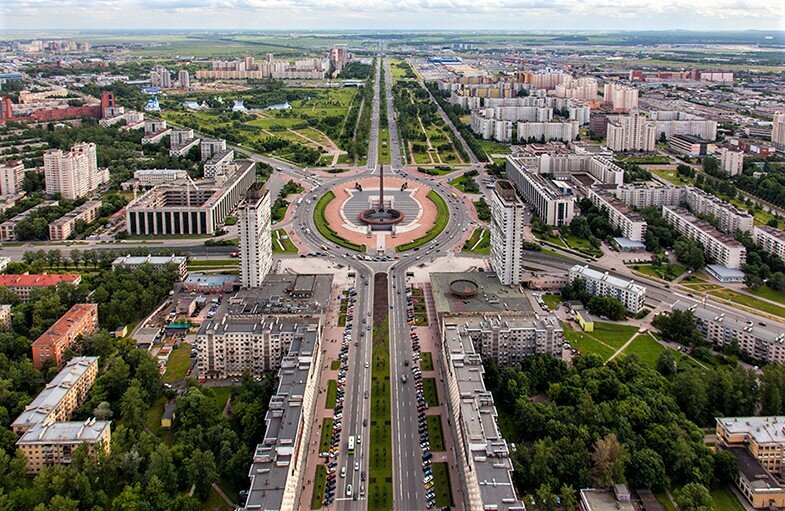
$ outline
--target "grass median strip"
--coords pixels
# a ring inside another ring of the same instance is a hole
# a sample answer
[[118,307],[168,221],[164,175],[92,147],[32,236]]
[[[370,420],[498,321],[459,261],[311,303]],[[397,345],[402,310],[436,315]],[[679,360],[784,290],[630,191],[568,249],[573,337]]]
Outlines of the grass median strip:
[[427,403],[429,407],[434,407],[439,405],[439,401],[435,378],[423,378],[423,390],[425,397]]
[[441,421],[441,414],[437,415],[430,415],[426,416],[426,420],[428,429],[429,436],[430,450],[436,452],[440,452],[445,450],[442,426]]
[[333,430],[334,420],[331,418],[324,418],[323,420],[320,438],[320,444],[319,453],[329,452],[331,446]]
[[449,469],[446,462],[432,464],[434,488],[436,495],[436,508],[452,507],[453,503],[451,486],[449,474]]
[[421,371],[430,371],[434,369],[432,354],[431,352],[422,352],[420,356],[421,364]]
[[372,362],[372,398],[370,416],[370,433],[368,495],[368,510],[373,511],[387,511],[392,508],[393,503],[392,488],[392,463],[391,396],[389,340],[389,320],[386,318],[375,326],[373,333]]
[[321,509],[322,507],[326,485],[326,479],[327,473],[325,465],[317,465],[314,482],[312,499],[311,504],[311,509]]
[[364,253],[367,248],[363,245],[353,243],[339,236],[328,224],[325,214],[325,210],[327,206],[335,197],[334,193],[331,191],[321,197],[315,205],[314,214],[314,223],[321,234],[330,241],[348,249]]
[[420,246],[432,240],[442,232],[448,223],[450,215],[448,206],[444,199],[436,192],[432,190],[427,193],[427,198],[435,204],[437,211],[435,222],[433,226],[425,235],[410,242],[396,247],[396,251],[401,252]]
[[337,384],[336,380],[329,380],[328,385],[325,408],[329,409],[333,409],[336,405],[337,393]]

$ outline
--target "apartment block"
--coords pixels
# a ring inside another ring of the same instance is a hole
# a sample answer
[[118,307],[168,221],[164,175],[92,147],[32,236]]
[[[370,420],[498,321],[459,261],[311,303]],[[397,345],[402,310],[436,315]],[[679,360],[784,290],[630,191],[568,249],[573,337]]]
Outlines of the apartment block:
[[604,86],[604,101],[611,104],[614,111],[626,112],[638,108],[638,88],[627,86],[617,83],[606,83]]
[[753,227],[753,236],[755,243],[765,250],[767,252],[774,254],[784,261],[785,259],[785,234],[784,232],[765,225],[761,225]]
[[676,135],[690,135],[712,141],[716,139],[717,129],[717,122],[713,120],[708,120],[686,112],[676,111],[649,111],[649,118],[654,122],[657,140],[659,140],[664,133],[666,141]]
[[73,285],[78,285],[81,281],[81,276],[77,274],[23,274],[19,275],[13,274],[0,274],[0,287],[7,287],[20,297],[21,301],[29,301],[31,290],[46,287],[56,286],[61,283],[65,283]]
[[250,483],[244,510],[273,509],[295,509],[302,498],[310,499],[311,495],[301,495],[312,428],[315,422],[314,418],[322,365],[322,354],[320,333],[317,325],[305,326],[301,318],[302,331],[290,343],[278,365],[278,389],[271,399],[264,419],[266,426],[264,437],[254,450],[252,463],[249,469]]
[[509,181],[499,180],[495,184],[490,203],[492,221],[491,222],[491,265],[498,275],[500,282],[504,285],[520,285],[523,273],[523,235],[525,206],[516,193],[514,186]]
[[232,79],[236,80],[251,79],[271,79],[292,80],[311,79],[316,80],[324,78],[329,68],[328,59],[312,58],[299,59],[292,62],[288,59],[278,60],[274,58],[272,54],[268,54],[264,60],[258,61],[253,57],[248,56],[243,59],[231,61],[213,61],[210,69],[203,69],[196,72],[196,79]]
[[238,207],[240,270],[240,280],[243,288],[252,288],[259,287],[272,266],[271,196],[267,187],[259,183],[255,183],[247,192],[244,200]]
[[9,304],[0,304],[0,325],[6,329],[10,329],[11,325],[11,310],[12,306]]
[[580,127],[577,121],[556,121],[552,122],[517,122],[517,138],[519,142],[532,141],[543,141],[558,140],[568,142],[575,140],[579,134]]
[[75,304],[32,344],[33,365],[39,369],[43,366],[44,361],[50,358],[54,361],[55,367],[61,368],[66,362],[63,357],[66,350],[79,336],[92,333],[98,328],[98,304]]
[[46,192],[51,195],[58,193],[64,198],[73,200],[87,195],[109,181],[109,174],[108,169],[97,169],[96,148],[94,143],[83,142],[74,145],[68,153],[58,149],[48,150],[43,157],[44,162],[45,184]]
[[56,421],[66,421],[81,404],[86,401],[89,391],[92,387],[98,374],[98,357],[73,357],[63,368],[29,404],[25,406],[24,410],[13,422],[11,426],[14,433],[21,435],[33,426],[40,423]]
[[66,240],[74,232],[77,222],[82,222],[89,224],[93,222],[99,218],[102,202],[99,200],[90,200],[49,224],[49,240],[54,241]]
[[614,120],[609,119],[606,132],[606,144],[609,149],[620,152],[627,151],[635,151],[652,152],[656,147],[656,132],[654,124],[641,114],[635,111],[628,115],[616,117]]
[[225,139],[202,139],[200,144],[201,156],[201,161],[208,161],[213,155],[226,150],[227,148]]
[[179,88],[184,89],[190,89],[190,76],[188,71],[182,68],[178,73],[178,84]]
[[785,152],[785,111],[779,111],[774,114],[773,119],[771,135],[771,139],[777,151]]
[[492,358],[502,365],[518,365],[524,358],[539,354],[543,354],[560,357],[562,352],[563,330],[555,316],[532,313],[515,313],[517,314],[476,317],[453,317],[449,320],[458,323],[459,334],[468,337],[483,358]]
[[618,299],[630,313],[637,314],[643,307],[645,302],[646,288],[637,284],[630,280],[625,280],[611,275],[607,272],[601,272],[590,268],[586,265],[574,265],[569,272],[568,281],[571,282],[577,279],[583,280],[587,291],[592,294],[602,296],[609,296]]
[[446,410],[457,437],[455,444],[457,472],[463,479],[463,485],[469,509],[494,509],[498,511],[525,511],[525,507],[516,494],[512,478],[513,467],[509,455],[509,447],[499,430],[493,395],[484,386],[482,357],[464,328],[452,318],[444,318],[442,324],[441,361],[443,365],[444,383],[447,391]]
[[746,248],[732,236],[724,234],[707,222],[697,218],[684,208],[668,206],[663,206],[662,210],[663,216],[679,233],[703,246],[706,257],[727,268],[734,269],[739,269],[746,259]]
[[24,178],[24,165],[18,161],[7,161],[9,162],[0,163],[0,196],[13,196],[22,191],[22,186]]
[[15,228],[18,223],[29,217],[35,212],[41,209],[55,205],[57,201],[44,201],[39,204],[27,210],[0,224],[0,241],[11,241],[16,240]]
[[187,179],[188,175],[187,171],[178,169],[143,169],[134,172],[134,178],[137,182],[138,186],[147,188],[163,184],[173,183],[182,180]]
[[39,423],[29,429],[16,443],[17,447],[27,458],[27,474],[39,474],[45,466],[71,464],[73,452],[83,445],[87,444],[87,455],[93,459],[100,451],[109,455],[111,438],[110,421],[98,421],[94,417],[81,422],[69,422]]
[[143,265],[149,265],[154,271],[161,271],[171,266],[175,268],[181,280],[184,279],[188,272],[187,267],[187,258],[182,256],[154,256],[150,255],[146,256],[130,256],[125,256],[119,257],[113,261],[112,266],[113,270],[120,268],[135,269]]
[[621,231],[623,236],[632,241],[643,241],[647,228],[647,223],[639,214],[629,209],[627,205],[613,196],[609,192],[595,188],[589,188],[587,191],[587,196],[595,206],[606,211],[609,216],[609,222],[612,227]]
[[212,234],[223,225],[226,218],[242,199],[246,191],[256,180],[254,169],[255,163],[250,160],[235,160],[232,164],[234,171],[222,176],[216,176],[215,180],[199,183],[195,186],[189,182],[158,185],[132,201],[126,208],[126,225],[129,233],[135,235],[157,235]]
[[675,310],[688,310],[692,312],[695,319],[695,324],[697,328],[711,345],[718,348],[737,342],[740,350],[752,357],[759,360],[771,363],[785,363],[785,335],[773,324],[761,324],[760,317],[735,310],[722,309],[708,304],[698,304],[676,301],[671,308]]
[[625,184],[616,188],[613,192],[616,197],[623,202],[628,205],[639,209],[648,206],[678,206],[686,201],[687,193],[687,187],[674,185]]
[[234,158],[234,151],[230,149],[228,150],[220,151],[214,154],[209,160],[204,163],[204,178],[211,178],[223,174],[227,174],[229,171]]
[[744,162],[744,151],[734,149],[727,147],[719,147],[715,155],[720,161],[720,166],[724,172],[730,176],[734,176],[742,173]]
[[718,224],[719,230],[725,233],[734,235],[737,231],[752,232],[753,226],[754,216],[746,211],[742,210],[723,200],[696,187],[689,187],[686,196],[686,203],[694,214],[701,215],[709,215],[715,218]]
[[692,157],[697,157],[706,156],[710,151],[710,141],[691,135],[674,135],[668,142],[668,147],[681,154]]
[[538,174],[531,171],[514,156],[507,156],[506,171],[508,176],[523,198],[546,224],[558,226],[568,225],[574,216],[574,196],[566,193],[552,181]]

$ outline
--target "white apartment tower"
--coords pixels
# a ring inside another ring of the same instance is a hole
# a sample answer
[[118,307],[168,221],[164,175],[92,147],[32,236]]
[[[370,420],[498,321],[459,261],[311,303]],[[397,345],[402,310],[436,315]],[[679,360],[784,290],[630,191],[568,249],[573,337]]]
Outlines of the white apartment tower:
[[255,288],[259,287],[272,266],[271,215],[271,207],[269,190],[260,183],[254,183],[246,193],[245,199],[238,207],[239,229],[240,275],[242,288]]
[[744,152],[740,150],[736,150],[726,147],[722,147],[718,149],[716,156],[719,157],[721,169],[730,176],[734,176],[742,173],[743,169],[744,156]]
[[21,191],[24,177],[24,167],[22,163],[18,161],[12,161],[0,164],[0,196],[11,196],[15,195]]
[[187,70],[184,69],[179,71],[178,76],[178,84],[181,89],[188,89],[190,86],[190,76]]
[[617,120],[609,122],[607,127],[606,144],[608,148],[614,151],[654,151],[656,144],[656,129],[653,122],[648,121],[646,117],[636,111],[628,115],[620,116]]
[[771,138],[777,150],[781,152],[785,152],[785,110],[783,111],[778,111],[774,114],[773,121]]
[[615,83],[606,83],[604,86],[604,101],[611,104],[614,111],[626,112],[638,108],[638,91],[636,88]]
[[74,145],[70,151],[66,153],[59,149],[47,151],[44,155],[44,167],[46,192],[51,195],[58,193],[64,198],[72,200],[85,196],[109,180],[108,169],[99,170],[97,166],[96,147],[94,143],[83,142]]
[[492,217],[491,228],[491,264],[503,285],[517,285],[521,282],[523,269],[523,250],[524,204],[518,196],[512,183],[504,179],[496,182],[490,205]]

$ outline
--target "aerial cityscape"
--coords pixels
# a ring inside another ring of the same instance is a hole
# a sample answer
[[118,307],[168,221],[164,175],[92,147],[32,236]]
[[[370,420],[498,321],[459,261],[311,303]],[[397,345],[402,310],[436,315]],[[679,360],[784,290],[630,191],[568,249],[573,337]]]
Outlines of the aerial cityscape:
[[84,1],[8,0],[0,12],[0,511],[414,511],[732,511],[785,510],[785,12],[777,2],[573,2],[385,2]]

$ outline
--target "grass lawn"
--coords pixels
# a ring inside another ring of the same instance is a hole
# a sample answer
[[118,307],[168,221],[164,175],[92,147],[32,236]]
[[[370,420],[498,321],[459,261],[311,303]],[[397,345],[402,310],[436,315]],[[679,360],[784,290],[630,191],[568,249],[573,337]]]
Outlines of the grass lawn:
[[762,286],[757,289],[751,292],[763,298],[780,303],[785,305],[785,293],[780,292],[772,289],[766,286]]
[[631,266],[632,269],[646,275],[668,281],[673,281],[684,273],[685,269],[683,266],[674,263],[670,263],[660,268],[656,268],[650,264],[635,264]]
[[487,154],[510,154],[511,150],[509,145],[490,140],[478,139],[480,145]]
[[654,367],[656,364],[657,359],[662,352],[668,349],[663,345],[649,335],[640,335],[621,353],[624,355],[637,354],[645,364]]
[[432,240],[443,231],[447,224],[450,216],[448,207],[444,199],[436,192],[432,190],[428,192],[427,197],[436,205],[437,211],[436,220],[433,226],[425,235],[410,242],[396,247],[396,251],[401,252],[420,246]]
[[679,175],[677,173],[675,170],[663,169],[649,169],[651,173],[656,175],[665,180],[673,184],[680,185],[690,185],[694,184],[694,179],[687,178]]
[[746,295],[735,292],[728,289],[722,289],[711,292],[712,295],[750,308],[754,310],[761,311],[783,318],[785,318],[785,308],[780,306],[769,303],[751,296]]
[[340,362],[339,360],[336,360],[332,361],[330,366],[331,370],[338,370],[340,367]]
[[326,477],[327,473],[325,465],[317,465],[314,482],[313,493],[311,503],[311,509],[321,509],[324,498],[324,494],[326,486]]
[[568,246],[574,250],[590,255],[602,256],[602,252],[591,244],[588,239],[578,237],[570,234],[568,235],[563,235],[562,237]]
[[544,295],[541,297],[550,310],[555,310],[560,304],[563,300],[560,294],[553,294],[549,293]]
[[429,436],[430,450],[436,452],[440,452],[445,450],[441,419],[441,414],[437,415],[427,415],[426,418]]
[[537,233],[533,233],[536,238],[541,240],[558,246],[564,248],[569,248],[567,244],[559,237],[548,233],[543,234]]
[[145,424],[154,434],[158,434],[161,426],[161,418],[164,411],[164,408],[167,401],[166,397],[162,395],[155,401],[151,407],[146,411]]
[[338,319],[338,326],[342,327],[345,326],[348,306],[348,301],[345,296],[341,301],[341,304]]
[[200,509],[204,511],[232,511],[232,507],[226,504],[222,497],[212,488],[207,498],[208,499],[201,503]]
[[298,249],[290,239],[285,229],[278,229],[273,231],[272,236],[272,245],[273,253],[295,254],[298,253]]
[[486,255],[490,254],[490,230],[486,228],[476,228],[470,238],[465,243],[461,251],[467,253]]
[[423,386],[423,390],[425,397],[425,399],[429,407],[434,407],[439,405],[439,401],[435,378],[422,378]]
[[596,353],[602,357],[606,362],[639,328],[634,326],[596,322],[594,332],[581,332],[572,330],[565,328],[564,332],[565,338],[569,341],[573,348],[577,349],[583,354],[592,353]]
[[446,462],[434,463],[432,465],[434,488],[436,496],[436,508],[451,507],[453,506],[452,492],[449,474],[449,468]]
[[339,236],[328,224],[325,215],[325,207],[336,197],[331,190],[320,198],[314,208],[314,222],[317,228],[322,235],[329,240],[345,248],[363,253],[366,249],[365,245],[361,245],[353,243]]
[[392,462],[391,401],[389,347],[389,319],[385,318],[373,331],[372,360],[372,387],[371,392],[369,462],[368,489],[368,511],[387,511],[393,507],[392,482]]
[[421,362],[420,367],[422,371],[430,371],[434,369],[432,354],[431,352],[421,352],[420,357]]
[[729,511],[744,511],[745,509],[739,501],[735,494],[727,487],[710,490],[711,496],[714,502],[714,507],[716,510]]
[[320,438],[320,444],[319,453],[325,452],[329,452],[331,445],[333,431],[333,427],[334,421],[332,418],[324,418],[323,420]]
[[233,387],[211,387],[211,389],[214,394],[214,401],[219,411],[223,411],[229,398]]
[[331,409],[335,408],[336,404],[337,394],[337,380],[329,380],[328,385],[325,408],[327,409]]
[[191,344],[183,342],[178,349],[176,349],[171,352],[166,366],[167,369],[162,379],[164,383],[173,383],[182,380],[185,376],[190,366],[190,356]]

